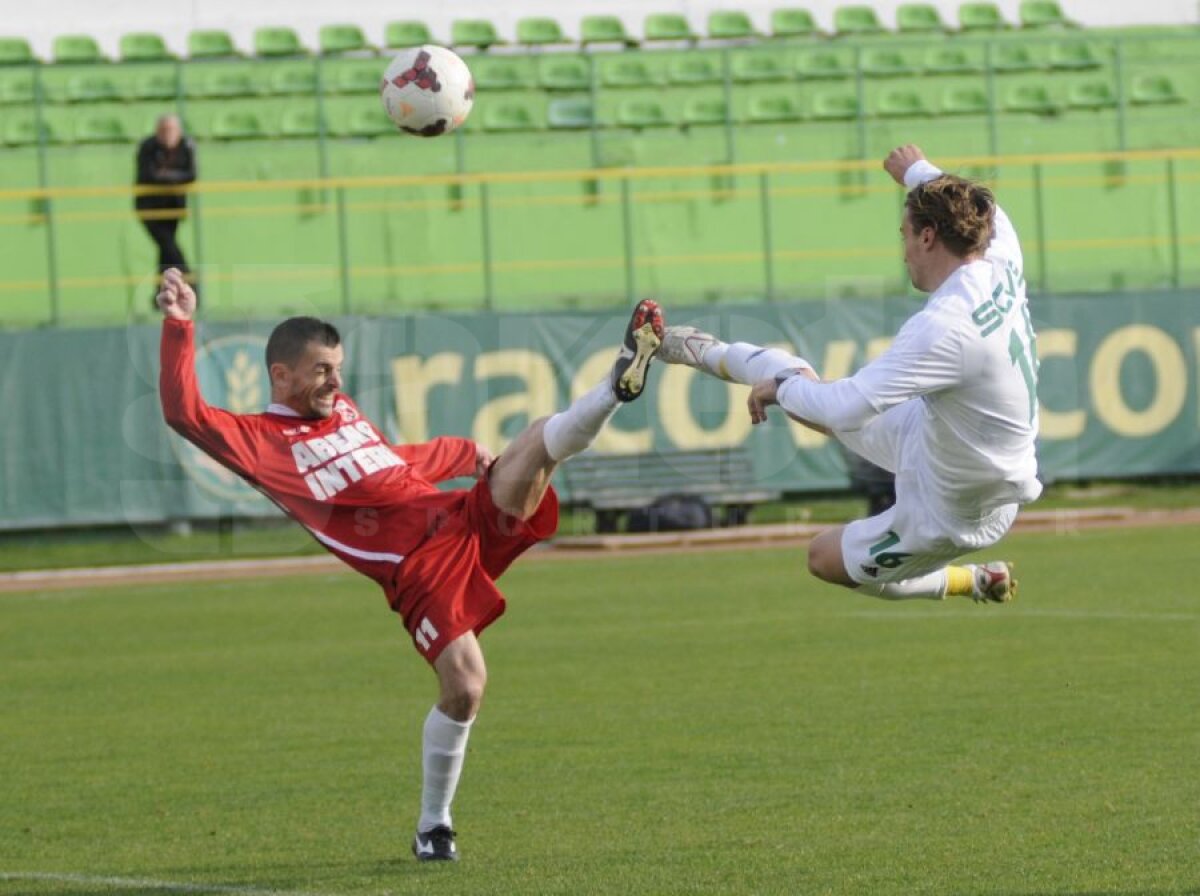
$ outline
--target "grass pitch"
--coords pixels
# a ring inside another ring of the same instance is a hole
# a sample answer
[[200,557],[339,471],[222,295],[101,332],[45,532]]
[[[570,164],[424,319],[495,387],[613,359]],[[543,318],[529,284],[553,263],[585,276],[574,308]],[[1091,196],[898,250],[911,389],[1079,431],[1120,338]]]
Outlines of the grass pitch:
[[0,596],[0,894],[158,893],[333,894],[1171,894],[1200,892],[1200,599],[1193,570],[1200,530],[1180,528],[1017,536],[989,555],[1016,558],[1023,590],[1014,606],[879,601],[820,585],[805,575],[803,551],[777,549],[524,562],[504,579],[510,612],[483,637],[492,677],[454,810],[463,862],[451,867],[418,866],[407,853],[420,787],[419,729],[434,695],[434,681],[373,585],[352,575]]

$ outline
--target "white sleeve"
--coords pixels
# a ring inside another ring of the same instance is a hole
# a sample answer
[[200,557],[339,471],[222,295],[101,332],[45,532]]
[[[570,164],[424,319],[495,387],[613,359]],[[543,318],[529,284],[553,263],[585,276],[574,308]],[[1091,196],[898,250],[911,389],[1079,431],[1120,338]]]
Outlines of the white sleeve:
[[[997,203],[992,237],[985,255],[990,258],[997,258],[1003,261],[1012,260],[1018,267],[1023,269],[1023,258],[1018,238],[1010,219]],[[904,175],[905,186],[910,190],[945,173],[927,160],[918,160],[908,167]]]
[[785,411],[803,420],[835,431],[850,432],[859,429],[877,413],[849,379],[841,379],[828,384],[815,382],[803,376],[793,376],[782,384],[778,390],[776,400]]

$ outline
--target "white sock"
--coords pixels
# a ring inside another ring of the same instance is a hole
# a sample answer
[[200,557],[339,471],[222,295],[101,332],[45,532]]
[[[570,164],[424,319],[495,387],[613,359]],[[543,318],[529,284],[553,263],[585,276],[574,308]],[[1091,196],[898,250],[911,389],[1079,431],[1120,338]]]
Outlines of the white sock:
[[464,761],[466,746],[472,722],[460,722],[453,720],[434,706],[426,718],[423,731],[423,773],[422,806],[417,831],[426,832],[439,825],[451,826],[450,806],[455,794]]
[[782,370],[798,367],[812,367],[807,361],[784,351],[741,342],[729,344],[718,342],[710,347],[703,355],[702,363],[707,370],[717,376],[745,385],[754,385],[765,379],[769,379]]
[[861,585],[857,590],[888,600],[898,600],[918,598],[937,600],[944,600],[947,584],[947,574],[945,568],[925,575],[893,583]]
[[566,410],[554,415],[547,420],[543,430],[543,440],[548,453],[556,461],[562,461],[586,449],[611,417],[620,403],[613,392],[611,385],[607,379],[573,402]]

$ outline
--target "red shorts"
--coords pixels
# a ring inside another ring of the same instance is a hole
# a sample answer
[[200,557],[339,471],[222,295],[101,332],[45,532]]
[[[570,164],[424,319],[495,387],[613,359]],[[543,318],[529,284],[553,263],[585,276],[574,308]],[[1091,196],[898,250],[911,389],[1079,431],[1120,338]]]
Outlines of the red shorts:
[[494,582],[522,552],[555,532],[558,521],[557,493],[550,486],[531,519],[523,521],[502,511],[494,505],[486,478],[480,480],[470,490],[447,493],[446,515],[437,532],[403,560],[390,587],[385,587],[391,608],[400,614],[417,648],[431,665],[444,647],[470,630],[478,634],[504,612],[506,601]]

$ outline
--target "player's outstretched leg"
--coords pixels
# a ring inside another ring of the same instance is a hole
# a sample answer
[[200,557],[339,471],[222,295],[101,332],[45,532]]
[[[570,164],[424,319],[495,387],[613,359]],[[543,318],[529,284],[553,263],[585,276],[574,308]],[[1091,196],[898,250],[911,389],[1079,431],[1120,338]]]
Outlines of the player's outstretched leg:
[[967,597],[978,603],[1008,603],[1016,598],[1017,582],[1012,575],[1012,563],[995,561],[979,565],[949,566],[934,572],[897,582],[861,585],[858,590],[889,600],[917,599],[921,598],[939,600],[954,597]]
[[657,357],[665,363],[685,365],[723,379],[746,385],[753,385],[784,370],[811,366],[807,361],[780,349],[766,348],[748,343],[725,343],[711,334],[689,326],[667,326]]

